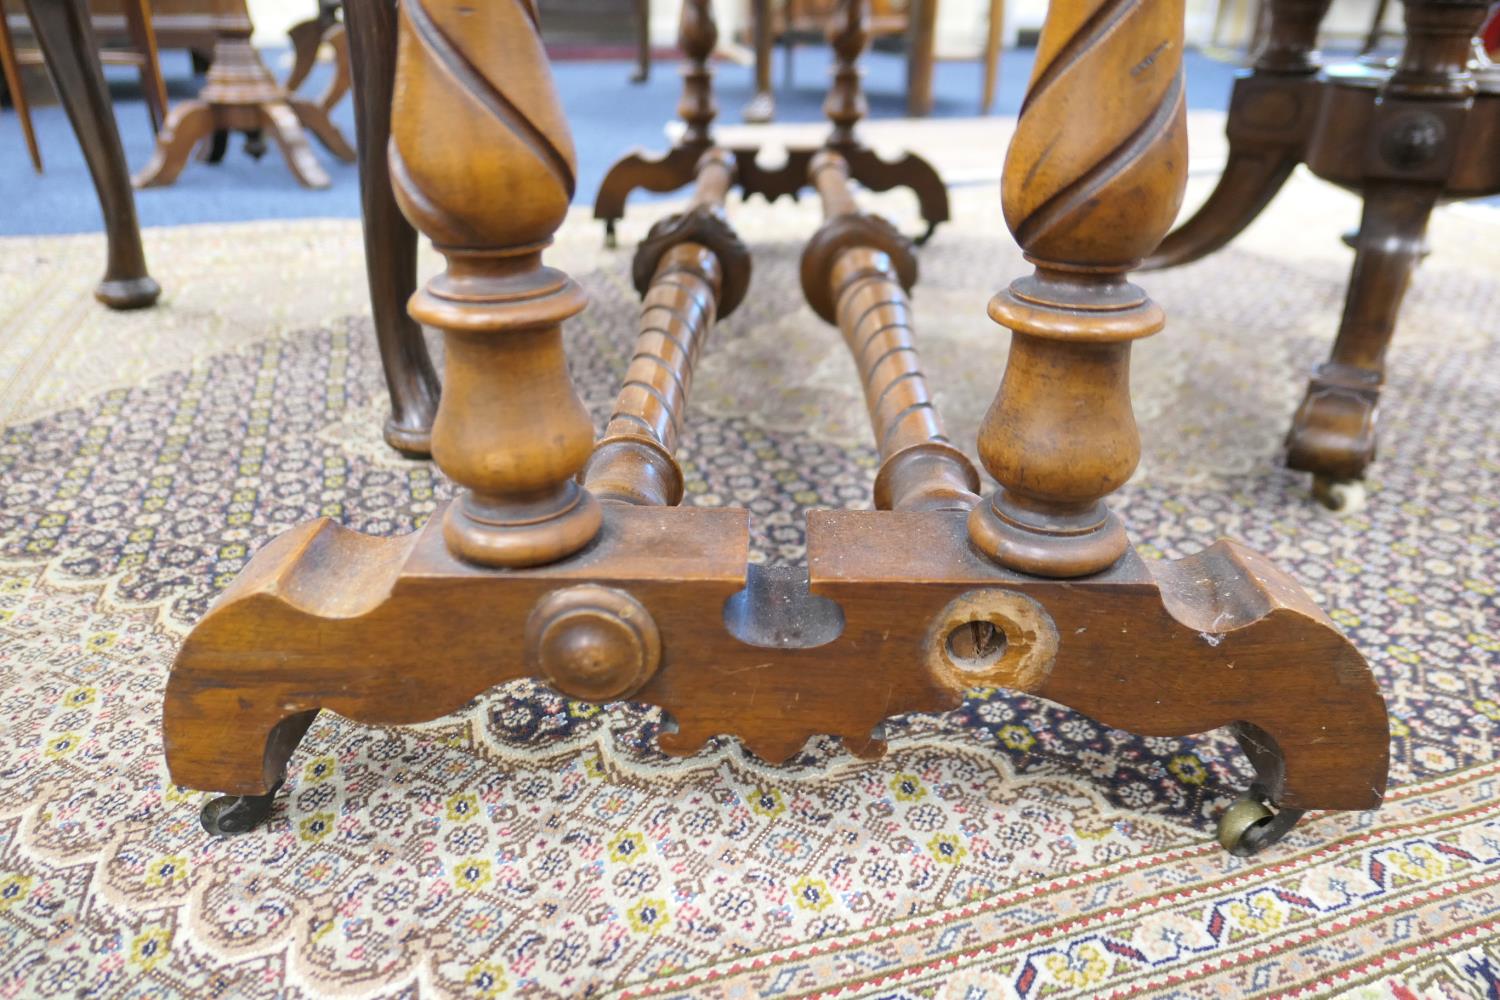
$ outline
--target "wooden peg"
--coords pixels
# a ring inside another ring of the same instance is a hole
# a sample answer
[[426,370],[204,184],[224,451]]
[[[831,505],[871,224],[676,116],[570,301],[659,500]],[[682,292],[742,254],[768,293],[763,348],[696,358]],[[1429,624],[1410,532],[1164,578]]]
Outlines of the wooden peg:
[[684,490],[682,472],[674,457],[695,363],[716,320],[730,314],[744,298],[750,278],[751,257],[724,217],[723,202],[736,174],[734,157],[721,149],[710,149],[699,162],[694,197],[688,210],[658,222],[638,248],[632,272],[643,300],[634,352],[612,415],[585,474],[585,485],[600,499],[647,505],[675,505],[681,502]]
[[968,459],[949,442],[926,383],[914,344],[911,309],[907,296],[917,277],[917,262],[911,242],[884,219],[860,212],[849,188],[849,167],[842,155],[825,150],[812,159],[810,181],[819,194],[826,220],[804,250],[800,269],[804,294],[816,313],[840,329],[859,370],[882,463],[875,482],[874,499],[878,510],[971,510],[978,502],[979,476]]
[[408,308],[415,321],[443,330],[446,346],[444,389],[433,427],[432,455],[444,473],[467,490],[445,515],[444,536],[453,553],[478,564],[511,567],[549,563],[575,552],[590,542],[602,524],[599,505],[574,479],[592,452],[593,426],[569,379],[560,324],[586,307],[585,295],[568,275],[541,264],[542,253],[565,216],[575,186],[575,153],[542,46],[534,5],[524,0],[475,5],[458,0],[407,0],[401,7],[390,160],[395,194],[404,214],[446,256],[447,269],[414,295]]
[[989,316],[1014,332],[1004,379],[979,431],[979,456],[1001,487],[974,511],[968,526],[972,543],[999,563],[1017,571],[1053,577],[1076,577],[1098,572],[1117,562],[1129,546],[1123,527],[1101,499],[1125,483],[1138,463],[1140,446],[1129,395],[1129,342],[1160,330],[1165,314],[1124,275],[1156,247],[1177,213],[1186,181],[1186,137],[1182,74],[1183,0],[1130,0],[1115,7],[1110,31],[1096,31],[1078,3],[1053,4],[1041,36],[1036,66],[1005,166],[1002,194],[1006,221],[1035,269],[990,301]]

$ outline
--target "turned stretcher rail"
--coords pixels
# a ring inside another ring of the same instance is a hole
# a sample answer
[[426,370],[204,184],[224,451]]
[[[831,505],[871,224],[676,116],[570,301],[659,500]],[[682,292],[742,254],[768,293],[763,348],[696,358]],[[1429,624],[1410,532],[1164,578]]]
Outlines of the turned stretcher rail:
[[748,280],[749,259],[724,220],[723,203],[736,178],[734,156],[722,150],[710,149],[699,161],[694,195],[687,211],[661,222],[641,244],[634,267],[638,287],[645,286],[634,348],[614,409],[585,474],[585,484],[599,499],[644,505],[677,505],[684,494],[683,476],[675,457],[695,364],[717,319],[737,306]]
[[950,444],[924,375],[914,341],[912,312],[907,292],[917,277],[911,245],[882,219],[861,213],[850,190],[848,164],[837,153],[825,152],[814,158],[809,173],[821,200],[826,221],[804,255],[803,281],[810,302],[823,318],[837,324],[857,365],[882,463],[875,485],[876,508],[899,510],[970,510],[978,501],[979,478],[971,462]]

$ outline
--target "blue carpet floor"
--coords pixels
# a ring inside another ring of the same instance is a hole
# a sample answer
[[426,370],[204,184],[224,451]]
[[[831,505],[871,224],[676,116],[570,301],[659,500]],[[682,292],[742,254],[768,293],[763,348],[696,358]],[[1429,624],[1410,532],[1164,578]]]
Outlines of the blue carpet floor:
[[[173,186],[137,192],[138,213],[144,226],[281,218],[359,217],[357,172],[314,145],[333,182],[331,189],[311,192],[297,185],[274,148],[259,163],[246,156],[237,137],[223,163],[213,166],[190,162]],[[659,60],[649,82],[638,86],[628,83],[629,65],[623,61],[561,62],[555,65],[555,79],[573,128],[579,155],[578,201],[590,203],[607,168],[619,154],[636,147],[658,149],[664,145],[663,125],[674,113],[680,86],[674,62]],[[46,169],[44,176],[32,173],[15,113],[0,109],[0,235],[88,232],[100,229],[100,213],[81,154],[60,107],[35,108],[34,117]],[[784,86],[782,55],[777,53],[778,121],[819,121],[830,59],[826,47],[802,47],[794,55],[795,86]],[[132,172],[148,162],[154,141],[133,70],[112,68],[108,73],[125,150]],[[935,79],[935,116],[962,117],[976,114],[981,74],[978,62],[940,62]],[[904,115],[904,57],[877,52],[867,58],[867,90],[873,119]],[[1193,109],[1226,107],[1235,68],[1190,51],[1187,58],[1188,102]],[[1013,115],[1017,112],[1034,57],[1032,48],[1005,52],[996,114]],[[717,70],[721,121],[734,122],[751,94],[751,69],[722,63]],[[202,82],[193,76],[185,53],[163,55],[163,68],[173,102],[193,97]],[[353,141],[352,103],[346,97],[334,119]],[[266,50],[267,62],[279,76],[285,73],[285,50]],[[317,94],[328,70],[324,66],[303,89]]]

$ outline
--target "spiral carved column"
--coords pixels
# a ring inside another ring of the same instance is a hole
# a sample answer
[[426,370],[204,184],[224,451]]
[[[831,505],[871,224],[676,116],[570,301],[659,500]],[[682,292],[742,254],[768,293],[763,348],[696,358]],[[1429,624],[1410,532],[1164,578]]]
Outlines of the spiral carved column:
[[409,310],[414,319],[444,331],[446,347],[445,387],[433,427],[432,454],[443,472],[466,489],[445,515],[444,536],[450,551],[475,563],[510,567],[552,563],[591,542],[601,525],[600,505],[573,480],[588,459],[593,445],[593,426],[569,379],[560,323],[584,309],[586,298],[570,276],[541,264],[542,253],[565,216],[575,185],[575,152],[542,46],[536,6],[527,0],[503,0],[477,5],[458,0],[406,0],[401,8],[390,158],[394,191],[403,212],[447,258],[447,269],[414,295]]
[[1129,342],[1161,330],[1164,312],[1124,276],[1155,248],[1177,213],[1185,186],[1187,159],[1182,73],[1183,0],[1054,0],[1042,31],[1037,62],[1005,167],[1002,191],[1005,218],[1036,271],[993,297],[988,314],[1014,332],[1005,378],[979,432],[980,459],[1001,486],[969,519],[970,538],[979,549],[1009,569],[1046,576],[1076,577],[1104,570],[1124,554],[1129,544],[1121,523],[1101,501],[1131,476],[1141,448],[1129,397]]

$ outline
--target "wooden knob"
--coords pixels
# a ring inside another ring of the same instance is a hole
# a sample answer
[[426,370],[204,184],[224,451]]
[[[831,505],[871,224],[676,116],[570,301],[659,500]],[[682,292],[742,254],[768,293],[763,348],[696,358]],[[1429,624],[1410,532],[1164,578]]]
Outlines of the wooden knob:
[[661,654],[660,634],[650,614],[637,600],[624,591],[588,584],[552,592],[539,601],[527,621],[525,640],[527,662],[551,687],[571,697],[592,701],[609,701],[624,698],[639,690],[657,671]]

